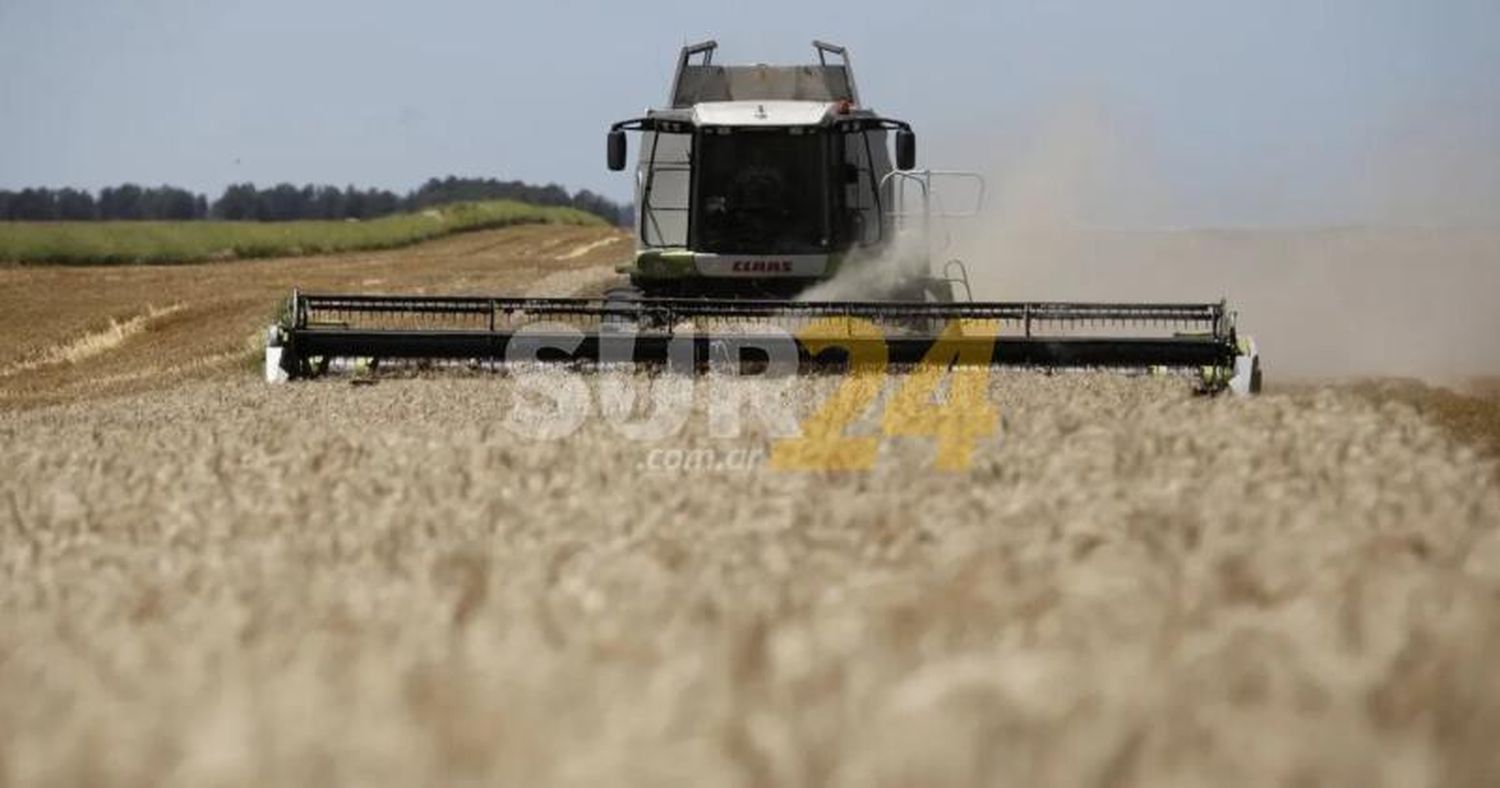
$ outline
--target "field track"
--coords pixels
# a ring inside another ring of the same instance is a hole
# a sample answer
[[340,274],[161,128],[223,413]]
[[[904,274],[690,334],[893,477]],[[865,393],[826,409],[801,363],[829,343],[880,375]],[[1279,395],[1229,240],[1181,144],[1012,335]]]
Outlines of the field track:
[[[704,380],[686,425],[667,440],[633,441],[596,417],[562,440],[524,441],[504,426],[524,377],[444,375],[356,386],[336,379],[273,388],[258,382],[249,343],[290,285],[441,291],[592,290],[624,247],[597,229],[522,228],[457,237],[405,252],[157,269],[0,269],[0,314],[24,346],[0,349],[0,761],[0,786],[21,785],[985,785],[1490,785],[1500,780],[1500,434],[1500,393],[1491,382],[1463,394],[1404,381],[1282,385],[1257,400],[1199,399],[1176,379],[997,373],[988,384],[1001,427],[980,440],[968,472],[934,472],[930,439],[888,439],[868,473],[786,473],[766,467],[696,472],[653,469],[653,449],[765,449],[772,438],[753,422],[736,438],[710,438],[707,403],[725,393],[806,414],[827,400],[839,379]],[[644,376],[584,379],[643,390]],[[873,415],[855,422],[856,435],[879,427]]]
[[629,239],[611,228],[524,226],[454,236],[407,249],[325,256],[190,265],[91,267],[0,267],[0,372],[0,409],[156,388],[183,381],[246,371],[257,365],[264,328],[272,322],[279,303],[293,288],[406,293],[512,293],[545,276],[571,272],[572,278],[587,284],[628,255]]

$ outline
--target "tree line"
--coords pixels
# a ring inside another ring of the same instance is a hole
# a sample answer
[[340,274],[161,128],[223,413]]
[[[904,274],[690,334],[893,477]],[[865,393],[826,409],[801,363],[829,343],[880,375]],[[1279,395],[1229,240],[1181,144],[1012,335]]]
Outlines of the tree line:
[[229,185],[216,200],[174,186],[144,187],[133,184],[102,188],[97,195],[82,189],[25,188],[18,191],[0,190],[0,220],[29,221],[218,220],[274,222],[310,219],[337,220],[363,220],[460,201],[508,199],[540,205],[573,207],[618,224],[628,223],[631,208],[584,189],[572,193],[557,184],[540,186],[518,181],[450,176],[442,179],[433,178],[405,194],[374,188],[281,184],[262,189],[250,183]]

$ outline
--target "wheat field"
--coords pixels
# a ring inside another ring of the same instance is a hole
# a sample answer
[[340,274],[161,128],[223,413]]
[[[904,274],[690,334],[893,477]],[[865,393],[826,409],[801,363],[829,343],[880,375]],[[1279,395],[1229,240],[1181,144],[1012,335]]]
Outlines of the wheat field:
[[888,439],[869,473],[651,470],[652,448],[768,446],[769,436],[748,419],[739,438],[709,437],[707,385],[805,412],[830,394],[835,378],[706,380],[683,431],[662,441],[631,441],[597,416],[560,440],[522,440],[505,427],[520,379],[493,375],[266,386],[245,378],[193,383],[154,393],[0,413],[0,785],[18,785],[1320,785],[1487,785],[1500,777],[1500,497],[1494,464],[1407,405],[1318,386],[1246,400],[1200,398],[1175,380],[1007,373],[990,381],[1001,429],[979,443],[968,472],[934,472],[929,440]]
[[463,233],[510,226],[535,224],[604,227],[603,219],[572,208],[532,205],[509,200],[448,203],[419,212],[393,214],[364,221],[310,220],[275,222],[203,220],[159,221],[0,221],[0,263],[85,265],[182,264],[206,261],[240,260],[409,247],[422,242]]
[[[831,399],[839,377],[683,379],[648,375],[449,371],[358,385],[336,378],[272,388],[258,380],[250,343],[291,286],[389,292],[581,293],[602,288],[627,244],[610,229],[525,227],[453,237],[407,251],[173,267],[0,269],[0,449],[0,786],[653,785],[846,786],[1496,785],[1500,774],[1500,528],[1500,384],[1473,395],[1401,381],[1280,384],[1258,399],[1200,398],[1180,379],[994,372],[987,387],[999,428],[977,439],[967,471],[937,471],[931,438],[884,436],[881,398],[850,430],[880,439],[876,464],[865,472],[791,472],[775,468],[777,411],[795,423]],[[574,430],[541,396],[572,391],[588,409]],[[689,409],[654,411],[627,395],[677,391]],[[899,378],[863,380],[889,398]]]

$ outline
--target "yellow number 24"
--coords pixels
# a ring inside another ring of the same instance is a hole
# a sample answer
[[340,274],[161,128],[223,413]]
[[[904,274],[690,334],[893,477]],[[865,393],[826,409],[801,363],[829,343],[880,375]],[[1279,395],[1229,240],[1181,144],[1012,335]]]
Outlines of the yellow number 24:
[[[998,428],[998,415],[988,396],[988,364],[996,329],[995,321],[953,321],[926,353],[920,364],[903,380],[888,405],[881,427],[888,436],[933,436],[937,443],[936,466],[944,471],[968,469],[976,439],[992,434]],[[880,330],[868,321],[837,318],[811,324],[798,338],[813,355],[831,347],[842,347],[849,352],[850,373],[825,404],[803,422],[801,437],[778,440],[772,447],[771,466],[781,470],[862,470],[873,466],[879,449],[876,436],[847,436],[844,431],[873,404],[883,387],[888,355]],[[934,401],[943,377],[951,366],[951,379],[945,402]]]

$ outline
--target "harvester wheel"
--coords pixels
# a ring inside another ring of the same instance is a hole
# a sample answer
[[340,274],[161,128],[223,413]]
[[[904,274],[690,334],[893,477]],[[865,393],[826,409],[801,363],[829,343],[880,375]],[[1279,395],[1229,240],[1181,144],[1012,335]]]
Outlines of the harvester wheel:
[[[951,281],[935,278],[929,278],[912,281],[892,293],[895,300],[928,303],[953,303],[954,297]],[[902,322],[906,329],[916,333],[929,334],[942,333],[946,324],[944,320],[925,318],[913,318]]]
[[953,303],[955,299],[952,281],[945,279],[933,279],[928,282],[925,292],[928,301],[940,303]]

